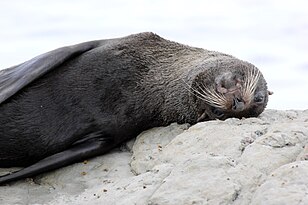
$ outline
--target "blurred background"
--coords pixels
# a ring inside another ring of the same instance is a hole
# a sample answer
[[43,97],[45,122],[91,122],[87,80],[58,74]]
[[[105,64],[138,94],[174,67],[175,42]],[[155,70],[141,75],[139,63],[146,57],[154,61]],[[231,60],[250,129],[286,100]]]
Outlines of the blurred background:
[[306,0],[216,0],[191,0],[187,1],[171,0],[83,0],[66,1],[62,0],[43,1],[39,0],[1,0],[0,5],[0,70],[20,63],[47,51],[63,46],[96,39],[120,37],[139,32],[152,31],[167,39],[194,46],[230,54],[239,58],[250,62],[257,66],[263,73],[268,83],[269,90],[274,91],[274,95],[270,96],[268,108],[275,109],[308,109],[308,4]]

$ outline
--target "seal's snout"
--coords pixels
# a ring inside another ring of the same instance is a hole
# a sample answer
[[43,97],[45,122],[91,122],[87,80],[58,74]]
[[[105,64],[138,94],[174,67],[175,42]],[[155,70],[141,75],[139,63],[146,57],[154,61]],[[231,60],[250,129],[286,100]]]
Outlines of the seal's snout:
[[244,102],[241,98],[235,97],[233,99],[232,106],[232,110],[236,112],[238,112],[243,111],[245,107],[245,103]]
[[245,108],[245,101],[242,96],[243,96],[242,89],[242,81],[238,75],[228,72],[216,78],[216,88],[217,92],[223,95],[226,101],[226,109],[229,109],[235,112],[239,112],[244,110]]

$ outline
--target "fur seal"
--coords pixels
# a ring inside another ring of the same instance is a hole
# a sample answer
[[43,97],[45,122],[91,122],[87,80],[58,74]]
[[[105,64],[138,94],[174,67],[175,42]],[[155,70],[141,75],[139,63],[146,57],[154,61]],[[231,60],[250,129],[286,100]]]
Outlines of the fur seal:
[[39,56],[19,65],[0,71],[0,167],[24,166],[21,170],[0,177],[0,184],[32,176],[55,169],[105,153],[127,140],[136,136],[141,132],[147,129],[158,126],[165,126],[173,122],[194,124],[200,121],[233,117],[256,117],[263,111],[267,103],[269,94],[265,80],[260,72],[254,65],[236,58],[230,55],[184,45],[164,39],[154,33],[141,33],[121,38],[93,41],[57,49]]

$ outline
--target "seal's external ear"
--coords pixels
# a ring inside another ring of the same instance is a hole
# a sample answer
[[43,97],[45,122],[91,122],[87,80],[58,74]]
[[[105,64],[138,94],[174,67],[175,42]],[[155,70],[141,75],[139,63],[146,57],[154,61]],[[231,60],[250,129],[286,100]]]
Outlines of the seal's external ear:
[[8,68],[0,71],[0,103],[1,103],[13,95],[27,85],[36,79],[42,76],[46,73],[56,68],[63,63],[69,59],[88,51],[99,46],[101,41],[90,41],[92,42],[87,42],[70,46],[59,48],[55,50],[45,53],[34,58],[19,65]]

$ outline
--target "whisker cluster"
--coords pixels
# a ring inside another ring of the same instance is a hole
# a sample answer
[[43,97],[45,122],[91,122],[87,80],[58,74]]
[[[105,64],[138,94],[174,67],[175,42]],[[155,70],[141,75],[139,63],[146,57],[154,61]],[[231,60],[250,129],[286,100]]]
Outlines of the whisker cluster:
[[212,106],[223,109],[226,109],[227,100],[226,100],[225,96],[216,92],[215,90],[206,88],[204,84],[198,84],[196,85],[200,88],[200,92],[199,90],[194,88],[184,81],[184,83],[188,86],[184,88],[198,98],[206,102]]
[[250,69],[247,73],[246,79],[244,80],[243,89],[243,96],[247,97],[248,102],[246,103],[250,103],[251,99],[252,99],[256,88],[259,80],[261,76],[261,72],[258,69],[254,68],[252,69]]

